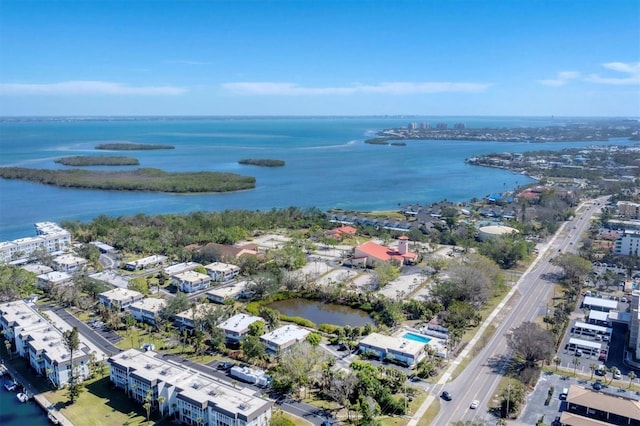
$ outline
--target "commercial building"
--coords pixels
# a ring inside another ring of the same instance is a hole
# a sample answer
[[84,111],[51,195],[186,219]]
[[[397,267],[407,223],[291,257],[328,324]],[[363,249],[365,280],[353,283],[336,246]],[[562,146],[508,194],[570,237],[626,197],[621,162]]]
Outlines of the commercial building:
[[618,302],[614,300],[606,299],[599,298],[590,296],[585,296],[583,302],[583,307],[593,310],[604,312],[609,312],[613,310],[616,310],[618,306]]
[[160,312],[167,304],[166,300],[158,298],[145,298],[145,299],[132,303],[128,308],[132,316],[138,321],[144,322],[152,325],[156,325]]
[[[214,426],[268,426],[272,411],[272,402],[258,396],[247,388],[240,389],[200,373],[156,357],[152,351],[143,352],[135,349],[130,349],[109,358],[110,372],[110,380],[116,387],[124,391],[132,398],[142,403],[147,395],[151,395],[152,407],[167,415],[176,415],[179,423],[191,425]],[[159,397],[163,398],[160,405]]]
[[238,314],[219,324],[217,327],[223,330],[228,343],[239,343],[244,336],[248,333],[250,325],[258,321],[264,321],[261,317],[244,314]]
[[186,293],[191,293],[209,288],[212,279],[207,275],[194,271],[186,271],[178,274],[172,275],[172,282],[177,288],[179,290]]
[[122,311],[126,309],[134,303],[144,299],[144,295],[136,291],[123,288],[117,288],[98,294],[98,302],[108,308],[120,311]]
[[560,417],[560,424],[568,426],[603,425],[632,425],[636,426],[640,425],[640,401],[622,396],[614,396],[603,392],[599,392],[576,385],[571,385],[566,399],[567,403],[567,407]]
[[306,338],[310,333],[310,331],[295,325],[286,325],[275,330],[260,337],[260,339],[266,347],[267,352],[275,354],[287,349],[296,344],[306,339]]
[[226,282],[231,280],[235,278],[240,272],[240,267],[236,265],[220,262],[215,262],[204,266],[208,275],[211,277],[212,281],[219,282]]
[[36,237],[28,237],[0,243],[0,263],[23,263],[27,261],[35,251],[41,250],[48,254],[61,253],[70,248],[71,244],[71,234],[53,222],[41,222],[35,224],[36,232]]
[[87,265],[88,261],[81,257],[71,254],[63,254],[65,255],[58,256],[54,258],[52,263],[53,267],[56,271],[62,272],[73,273],[80,271]]
[[[39,374],[45,376],[54,386],[59,387],[68,384],[71,377],[72,368],[71,361],[71,355],[64,344],[63,333],[37,312],[35,306],[20,300],[0,304],[0,326],[4,335],[4,339],[10,342],[12,351],[29,360],[30,366]],[[79,349],[73,352],[73,371],[77,381],[82,381],[89,376],[90,349],[81,342]]]
[[618,214],[627,218],[632,219],[640,219],[640,203],[636,203],[628,201],[618,201],[617,206]]
[[627,231],[617,238],[615,242],[613,251],[615,255],[632,256],[638,256],[640,253],[640,232],[631,232]]
[[389,336],[377,333],[371,333],[360,341],[358,346],[361,353],[377,356],[381,360],[388,360],[396,362],[412,367],[420,361],[425,356],[425,343],[423,343],[398,337]]

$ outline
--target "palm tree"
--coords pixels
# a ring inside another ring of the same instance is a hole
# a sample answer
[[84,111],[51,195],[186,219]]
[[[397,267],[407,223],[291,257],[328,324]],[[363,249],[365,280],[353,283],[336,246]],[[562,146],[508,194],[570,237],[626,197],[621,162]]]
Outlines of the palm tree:
[[628,375],[629,379],[629,384],[628,388],[630,388],[632,384],[636,377],[637,377],[635,372],[633,371],[629,371]]
[[77,387],[76,380],[75,368],[73,363],[73,359],[74,351],[78,350],[80,346],[80,342],[79,335],[77,327],[73,327],[72,329],[67,331],[63,332],[63,341],[66,348],[70,353],[70,365],[69,392],[70,402],[73,403],[79,394],[79,388]]
[[598,364],[594,363],[591,363],[589,366],[589,367],[591,371],[591,381],[593,378],[594,374],[598,367]]
[[553,358],[553,361],[556,366],[556,373],[558,370],[558,368],[561,363],[561,358],[557,356]]
[[574,367],[574,376],[576,376],[576,370],[578,366],[579,366],[581,362],[580,361],[577,357],[574,357],[571,363]]
[[159,396],[157,400],[158,401],[160,413],[161,417],[164,416],[164,404],[166,400],[167,399],[163,396]]
[[4,343],[6,348],[8,353],[9,353],[10,359],[12,359],[12,353],[11,348],[12,346],[10,341],[6,339],[5,338]]

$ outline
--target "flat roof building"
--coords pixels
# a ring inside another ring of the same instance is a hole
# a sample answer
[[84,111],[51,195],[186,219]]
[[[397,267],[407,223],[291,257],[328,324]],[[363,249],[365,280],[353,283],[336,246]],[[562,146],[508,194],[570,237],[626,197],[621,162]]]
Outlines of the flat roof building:
[[276,354],[281,351],[286,349],[306,339],[306,338],[310,333],[310,331],[295,325],[287,325],[274,330],[260,337],[260,340],[265,344],[267,352]]
[[53,259],[53,268],[57,271],[71,273],[77,272],[83,269],[87,265],[88,261],[81,257],[71,254],[63,254],[65,255],[58,256]]
[[407,366],[412,367],[420,361],[424,357],[426,344],[419,342],[398,337],[389,336],[378,333],[371,333],[359,342],[359,350],[363,353],[374,354],[381,360],[389,360],[398,362]]
[[131,271],[142,269],[146,269],[150,267],[155,267],[164,265],[168,259],[166,256],[160,255],[153,255],[147,257],[128,262],[125,265],[125,269]]
[[[69,382],[71,370],[71,356],[64,343],[63,333],[46,319],[36,310],[35,305],[29,304],[21,300],[0,304],[0,327],[4,332],[4,337],[11,345],[11,352],[16,352],[22,357],[28,359],[30,365],[37,373],[46,377],[54,386],[59,387],[65,385]],[[82,381],[89,376],[90,349],[82,341],[78,350],[74,351],[73,362],[73,369],[78,381]]]
[[222,287],[212,288],[205,293],[210,301],[221,304],[228,300],[232,300],[241,297],[246,288],[247,282],[245,281],[241,281]]
[[191,293],[209,288],[212,279],[207,275],[194,271],[186,271],[171,276],[173,283],[177,288],[179,290],[186,293]]
[[189,271],[192,271],[199,266],[203,266],[199,263],[195,262],[184,262],[172,265],[171,265],[164,268],[164,271],[169,275],[174,275]]
[[132,398],[142,403],[147,395],[152,395],[152,404],[159,405],[158,398],[163,397],[163,406],[159,408],[168,415],[176,415],[179,422],[184,424],[214,426],[268,426],[272,411],[271,401],[262,398],[248,388],[239,389],[226,383],[198,372],[156,357],[152,351],[143,352],[135,349],[130,349],[109,358],[111,382],[118,388],[130,394]]
[[224,331],[227,342],[234,343],[239,343],[244,336],[248,333],[250,325],[258,321],[264,322],[263,318],[257,316],[253,316],[245,314],[237,314],[216,326]]
[[221,282],[226,282],[231,280],[235,278],[240,272],[240,267],[236,265],[220,262],[215,262],[204,266],[207,271],[207,274],[211,277],[212,281]]
[[47,273],[41,274],[37,276],[38,280],[38,288],[46,290],[49,290],[56,287],[71,285],[73,281],[73,277],[69,274],[65,272],[52,271]]
[[138,321],[145,322],[149,324],[156,325],[157,320],[161,311],[167,304],[166,300],[158,298],[146,298],[139,301],[132,303],[128,308],[134,318]]
[[71,247],[71,234],[53,222],[41,222],[35,224],[36,232],[36,237],[28,237],[0,243],[0,263],[22,263],[27,261],[35,251],[42,250],[46,253],[50,254],[55,253],[61,253]]
[[108,308],[121,311],[126,309],[134,303],[144,299],[144,295],[136,291],[123,288],[117,288],[98,294],[98,302]]

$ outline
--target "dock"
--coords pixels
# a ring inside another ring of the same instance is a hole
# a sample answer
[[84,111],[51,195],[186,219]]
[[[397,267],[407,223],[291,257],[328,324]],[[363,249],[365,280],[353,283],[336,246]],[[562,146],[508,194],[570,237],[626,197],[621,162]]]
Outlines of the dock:
[[[32,385],[11,366],[12,365],[2,363],[0,366],[0,372],[5,371],[2,375],[9,374],[23,387],[26,393],[33,396],[33,400],[47,413],[52,423],[51,416],[53,416],[58,422],[57,424],[65,426],[73,426],[72,422],[70,421],[49,401]],[[1,359],[0,362],[4,362]]]

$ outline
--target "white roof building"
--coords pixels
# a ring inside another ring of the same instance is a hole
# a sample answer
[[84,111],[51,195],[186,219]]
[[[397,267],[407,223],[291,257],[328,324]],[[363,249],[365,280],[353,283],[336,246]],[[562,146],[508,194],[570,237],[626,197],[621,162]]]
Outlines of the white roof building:
[[132,271],[139,269],[144,269],[155,266],[163,265],[168,259],[166,256],[160,255],[154,255],[128,262],[125,265],[125,269]]
[[179,422],[186,424],[197,424],[209,426],[217,426],[223,424],[229,426],[268,426],[272,408],[271,402],[259,396],[248,388],[239,388],[200,373],[158,358],[151,351],[143,352],[133,348],[109,358],[111,382],[118,388],[131,393],[133,398],[142,403],[149,392],[155,404],[161,395],[164,399],[163,411],[170,415],[177,414]]
[[88,262],[87,260],[81,257],[71,254],[63,254],[65,255],[58,256],[53,259],[53,268],[57,271],[65,272],[70,273],[76,272],[82,269]]
[[156,320],[160,312],[167,304],[166,300],[158,298],[146,298],[139,301],[132,303],[128,308],[134,318],[138,321],[146,322],[153,325],[156,325]]
[[420,361],[424,357],[426,344],[419,342],[403,338],[384,335],[379,333],[371,333],[359,342],[359,348],[362,353],[374,353],[382,360],[386,359],[396,361],[411,367]]
[[66,272],[51,271],[47,273],[38,275],[38,288],[43,289],[50,289],[54,287],[63,286],[72,284],[73,278],[71,275]]
[[215,262],[204,266],[208,274],[213,281],[222,282],[230,281],[237,276],[240,272],[240,267],[236,265],[220,262]]
[[264,321],[262,317],[243,314],[237,314],[218,325],[217,327],[223,330],[228,342],[238,343],[247,333],[251,324],[258,321]]
[[228,299],[236,299],[240,297],[243,293],[246,288],[247,282],[245,281],[239,281],[241,282],[236,282],[231,285],[226,285],[223,287],[219,287],[213,288],[209,290],[205,293],[210,301],[222,304]]
[[28,237],[0,243],[0,262],[9,263],[15,263],[26,262],[35,250],[43,250],[47,253],[61,253],[71,247],[71,237],[70,233],[52,222],[35,223],[37,237]]
[[176,275],[188,271],[193,271],[197,267],[202,265],[196,262],[184,262],[165,267],[164,270],[168,275]]
[[186,293],[190,293],[206,289],[210,286],[211,278],[207,275],[192,270],[172,275],[173,284],[181,291]]
[[583,301],[583,305],[593,310],[595,310],[607,312],[612,310],[616,310],[618,306],[618,302],[614,300],[606,299],[599,298],[590,296],[585,296]]
[[117,288],[98,294],[98,301],[106,307],[113,309],[117,309],[121,311],[127,308],[134,303],[143,299],[144,295],[136,291],[123,288]]
[[273,353],[277,353],[290,347],[306,339],[310,332],[309,330],[300,327],[296,325],[286,325],[275,330],[260,337],[260,339],[266,346],[267,351]]

